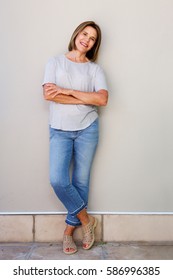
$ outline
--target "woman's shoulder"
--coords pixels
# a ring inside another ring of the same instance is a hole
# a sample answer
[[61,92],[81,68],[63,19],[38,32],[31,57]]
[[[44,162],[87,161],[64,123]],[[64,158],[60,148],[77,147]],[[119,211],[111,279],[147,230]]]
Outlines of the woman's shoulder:
[[64,55],[62,54],[59,55],[50,57],[48,60],[48,62],[52,63],[56,63],[63,60],[64,59]]
[[96,73],[101,71],[102,73],[103,69],[102,67],[99,63],[95,62],[91,62],[90,65],[91,68],[94,72],[95,70],[95,74]]
[[97,61],[90,61],[90,64],[94,66],[93,67],[100,69],[102,69],[102,67],[101,63],[96,60]]

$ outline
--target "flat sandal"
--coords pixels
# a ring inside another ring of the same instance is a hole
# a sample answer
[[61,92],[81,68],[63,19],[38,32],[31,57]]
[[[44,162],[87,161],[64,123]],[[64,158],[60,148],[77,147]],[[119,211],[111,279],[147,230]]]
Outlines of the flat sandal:
[[77,248],[75,243],[74,242],[73,237],[69,235],[64,235],[63,240],[63,252],[68,255],[69,255],[73,254],[77,252]]
[[83,249],[88,250],[93,246],[95,240],[95,236],[94,232],[97,225],[97,220],[98,219],[94,218],[94,224],[91,223],[91,221],[86,225],[82,227],[84,236],[83,241]]

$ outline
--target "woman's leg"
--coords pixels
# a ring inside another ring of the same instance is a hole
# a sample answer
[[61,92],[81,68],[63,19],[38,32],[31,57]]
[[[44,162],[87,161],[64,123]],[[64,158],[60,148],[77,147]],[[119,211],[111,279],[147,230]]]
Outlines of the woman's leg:
[[[69,173],[70,165],[73,153],[73,148],[74,136],[73,132],[68,132],[54,129],[50,128],[50,181],[53,188],[56,194],[71,215],[75,217],[77,213],[81,211],[85,207],[85,203],[76,189],[70,182],[70,175]],[[75,223],[73,223],[70,225],[75,226]],[[78,222],[76,225],[79,225],[79,220]]]
[[[90,178],[90,173],[92,164],[96,150],[98,142],[98,120],[94,121],[90,126],[83,130],[78,131],[76,132],[76,136],[74,140],[73,164],[72,180],[72,184],[76,189],[80,196],[83,200],[84,201],[86,206],[85,208],[87,208],[88,200],[89,186]],[[74,221],[77,226],[83,223],[77,218],[79,217],[72,215],[69,212],[67,216],[66,222],[72,225]]]
[[82,198],[85,202],[86,206],[88,203],[89,185],[90,181],[90,174],[93,161],[98,143],[99,134],[99,130],[98,119],[97,120],[93,122],[90,126],[83,130],[79,132],[79,136],[75,139],[74,144],[74,164],[72,178],[72,183],[75,187]]
[[[84,201],[80,196],[73,185],[72,185],[70,181],[70,177],[69,173],[70,165],[73,153],[73,134],[50,128],[50,181],[53,188],[56,194],[61,201],[67,209],[71,214],[76,211],[77,212],[85,207]],[[72,237],[76,225],[80,225],[79,218],[71,216],[64,232],[63,243],[63,251],[67,254],[71,254],[76,253],[77,249]]]
[[[76,188],[78,192],[85,202],[86,206],[88,203],[89,184],[90,178],[90,173],[92,164],[96,150],[98,142],[99,130],[98,123],[98,119],[89,126],[89,127],[80,132],[79,136],[76,139],[74,143],[74,168],[73,172],[72,183]],[[84,233],[83,248],[88,250],[93,245],[94,241],[94,230],[96,226],[97,220],[93,217],[88,215],[88,214],[85,208],[76,215],[82,224]]]

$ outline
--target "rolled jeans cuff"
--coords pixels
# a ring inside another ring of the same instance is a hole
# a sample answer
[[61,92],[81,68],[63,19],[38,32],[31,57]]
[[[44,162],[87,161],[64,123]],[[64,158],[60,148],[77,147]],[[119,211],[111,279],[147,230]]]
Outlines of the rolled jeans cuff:
[[85,209],[87,204],[83,202],[83,203],[79,208],[72,212],[69,212],[72,217],[78,216],[76,215],[79,213],[84,209]]

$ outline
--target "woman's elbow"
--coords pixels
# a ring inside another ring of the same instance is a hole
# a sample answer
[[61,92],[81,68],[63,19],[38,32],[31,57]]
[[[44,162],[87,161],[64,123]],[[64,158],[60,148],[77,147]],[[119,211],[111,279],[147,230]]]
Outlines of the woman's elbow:
[[47,93],[46,88],[47,87],[43,86],[43,96],[44,100],[50,101],[51,99],[49,94]]
[[99,106],[106,106],[108,102],[108,91],[104,91],[103,95],[102,93],[102,98],[100,98],[100,101],[99,104],[100,102]]

